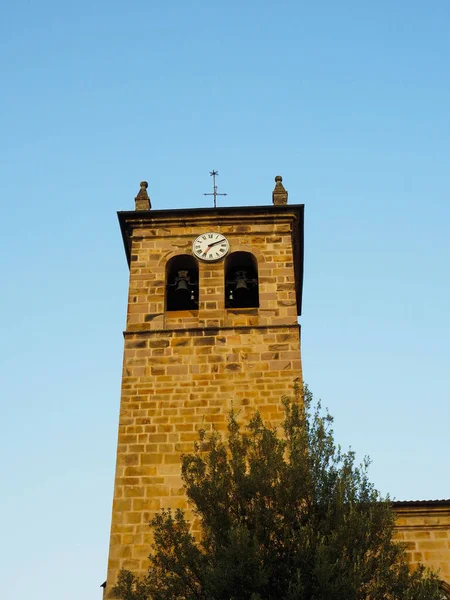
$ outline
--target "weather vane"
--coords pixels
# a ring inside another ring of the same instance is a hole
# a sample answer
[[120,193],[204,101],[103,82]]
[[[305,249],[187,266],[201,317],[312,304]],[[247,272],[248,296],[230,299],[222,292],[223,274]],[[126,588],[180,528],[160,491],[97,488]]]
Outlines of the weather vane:
[[217,193],[216,176],[219,174],[218,171],[212,170],[209,175],[213,177],[213,192],[211,193],[205,193],[202,195],[209,196],[213,196],[214,198],[214,208],[216,208],[216,200],[217,196],[225,196],[228,194],[224,193]]

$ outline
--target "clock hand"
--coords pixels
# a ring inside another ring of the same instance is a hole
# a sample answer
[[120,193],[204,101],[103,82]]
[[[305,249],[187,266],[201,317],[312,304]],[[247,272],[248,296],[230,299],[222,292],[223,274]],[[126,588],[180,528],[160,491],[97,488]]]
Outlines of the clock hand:
[[202,256],[206,256],[210,250],[213,246],[222,242],[225,241],[225,237],[221,239],[216,241],[209,244],[204,251],[203,250]]
[[210,244],[209,243],[208,249],[209,249],[213,246],[222,242],[226,239],[225,238],[221,238],[223,239],[214,242]]

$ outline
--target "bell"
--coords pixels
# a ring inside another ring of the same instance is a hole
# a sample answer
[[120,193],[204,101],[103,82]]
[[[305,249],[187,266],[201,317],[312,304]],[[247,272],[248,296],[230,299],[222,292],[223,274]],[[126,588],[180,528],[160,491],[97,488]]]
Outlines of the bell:
[[189,290],[188,284],[186,280],[184,279],[179,279],[176,286],[175,291],[180,292],[178,291],[182,291],[184,292]]
[[238,270],[240,271],[236,271],[235,276],[236,285],[235,286],[235,291],[241,291],[248,290],[249,288],[247,282],[247,275],[246,271],[242,270]]
[[175,280],[175,286],[176,284],[175,291],[178,292],[189,292],[189,278],[188,271],[186,270],[180,270],[179,272],[178,270],[178,275]]
[[235,290],[243,289],[248,290],[248,286],[245,278],[241,278],[237,280]]

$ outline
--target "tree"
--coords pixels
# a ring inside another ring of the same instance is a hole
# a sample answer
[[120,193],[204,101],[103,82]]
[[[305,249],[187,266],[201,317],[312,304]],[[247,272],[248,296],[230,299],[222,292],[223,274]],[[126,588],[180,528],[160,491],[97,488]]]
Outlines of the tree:
[[358,467],[353,451],[344,452],[334,442],[331,416],[318,405],[313,407],[311,394],[307,388],[292,402],[284,398],[285,416],[281,435],[263,422],[257,412],[243,431],[234,412],[230,414],[226,442],[215,431],[209,436],[202,430],[193,453],[182,456],[182,475],[187,497],[200,525],[200,534],[195,537],[183,511],[162,511],[152,520],[154,542],[148,575],[142,580],[123,570],[113,591],[121,600],[389,600],[437,600],[441,598],[437,576],[421,567],[410,573],[403,545],[393,542],[394,518],[389,498],[382,498],[368,479],[368,460]]

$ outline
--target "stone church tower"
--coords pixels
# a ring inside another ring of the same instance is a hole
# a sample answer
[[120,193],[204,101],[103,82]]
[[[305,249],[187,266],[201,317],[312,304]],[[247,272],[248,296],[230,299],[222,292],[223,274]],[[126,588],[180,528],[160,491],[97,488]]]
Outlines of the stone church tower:
[[141,183],[134,211],[119,212],[119,219],[130,273],[117,456],[107,583],[107,596],[122,566],[137,572],[147,571],[151,534],[148,524],[156,510],[186,506],[180,475],[180,453],[192,451],[199,429],[206,426],[225,430],[228,411],[233,407],[252,414],[257,408],[268,422],[277,423],[282,417],[280,397],[292,394],[294,382],[301,383],[300,332],[297,318],[301,310],[303,267],[303,205],[289,205],[281,176],[276,176],[271,205],[247,207],[169,210],[151,210],[146,181]]

